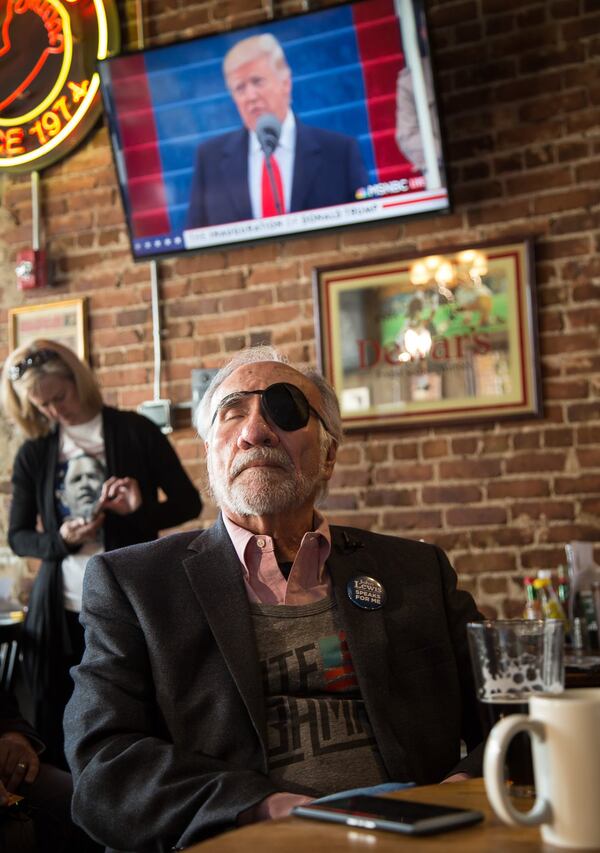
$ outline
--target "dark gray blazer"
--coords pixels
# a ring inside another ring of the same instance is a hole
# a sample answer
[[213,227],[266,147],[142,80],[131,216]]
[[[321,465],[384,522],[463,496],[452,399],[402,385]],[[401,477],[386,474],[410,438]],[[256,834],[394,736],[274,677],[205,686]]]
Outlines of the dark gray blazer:
[[[234,826],[238,814],[277,790],[267,777],[266,714],[250,611],[239,562],[221,518],[210,530],[171,535],[155,542],[106,553],[92,559],[86,572],[83,611],[87,648],[81,665],[74,670],[75,690],[65,716],[66,751],[75,780],[73,815],[87,832],[112,848],[127,851],[167,851],[173,846],[186,846]],[[456,576],[443,552],[434,546],[354,529],[332,527],[332,552],[327,564],[362,695],[386,769],[393,780],[432,784],[456,769],[481,770],[469,757],[460,766],[460,738],[472,749],[481,738],[465,632],[466,621],[480,618],[470,595],[456,590]],[[347,597],[346,582],[359,574],[377,578],[387,591],[387,601],[382,609],[369,611],[356,607]]]

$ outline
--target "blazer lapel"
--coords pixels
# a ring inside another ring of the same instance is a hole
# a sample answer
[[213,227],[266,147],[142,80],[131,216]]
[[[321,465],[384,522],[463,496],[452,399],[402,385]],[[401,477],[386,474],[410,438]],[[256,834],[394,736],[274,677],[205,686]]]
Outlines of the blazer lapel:
[[219,167],[223,193],[227,195],[231,208],[234,212],[233,221],[240,221],[252,219],[252,211],[248,181],[248,155],[249,135],[245,129],[231,134],[223,147],[222,156]]
[[307,128],[296,116],[296,140],[292,186],[291,207],[291,212],[306,209],[305,199],[310,195],[312,185],[322,161],[321,145],[307,132]]
[[182,561],[194,592],[203,610],[216,642],[245,705],[265,752],[266,736],[266,713],[262,679],[255,641],[251,615],[239,560],[220,516],[213,527],[203,532],[189,547],[197,552]]
[[347,593],[347,582],[358,576],[368,576],[377,579],[379,574],[375,557],[367,552],[360,538],[360,531],[352,530],[351,535],[340,528],[332,528],[332,549],[327,564],[333,583],[335,597],[363,700],[388,773],[394,781],[403,781],[398,775],[409,772],[408,756],[396,737],[390,724],[392,705],[390,690],[390,672],[387,661],[390,653],[385,625],[385,602],[381,608],[374,610],[363,609],[353,603]]

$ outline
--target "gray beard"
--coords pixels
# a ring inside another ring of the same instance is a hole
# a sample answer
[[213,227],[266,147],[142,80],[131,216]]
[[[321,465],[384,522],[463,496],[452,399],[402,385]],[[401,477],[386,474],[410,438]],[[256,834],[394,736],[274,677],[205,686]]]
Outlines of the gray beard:
[[[294,510],[302,506],[319,491],[320,475],[310,476],[297,472],[293,467],[286,453],[278,448],[253,448],[242,455],[238,455],[229,473],[234,479],[230,485],[215,475],[209,454],[207,464],[210,488],[216,503],[220,508],[225,507],[239,516],[266,515]],[[258,459],[271,460],[283,467],[277,469],[262,467],[252,468],[251,479],[242,479],[237,475],[250,462]]]

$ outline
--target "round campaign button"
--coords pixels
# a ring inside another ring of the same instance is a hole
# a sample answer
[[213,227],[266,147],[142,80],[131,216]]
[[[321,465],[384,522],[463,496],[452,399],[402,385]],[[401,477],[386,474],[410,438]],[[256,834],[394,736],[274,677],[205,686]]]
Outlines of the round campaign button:
[[368,610],[373,610],[381,608],[385,602],[386,598],[385,590],[381,583],[373,578],[364,575],[355,577],[348,581],[347,586],[347,593],[350,600],[358,607]]

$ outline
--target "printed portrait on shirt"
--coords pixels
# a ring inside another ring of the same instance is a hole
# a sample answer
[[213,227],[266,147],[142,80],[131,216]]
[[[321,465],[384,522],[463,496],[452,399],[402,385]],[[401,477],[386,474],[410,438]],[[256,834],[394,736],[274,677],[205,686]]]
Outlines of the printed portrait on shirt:
[[96,507],[100,497],[102,486],[106,478],[106,469],[101,460],[88,454],[82,453],[60,464],[57,474],[56,494],[60,513],[63,518],[82,518],[88,522],[95,514]]

